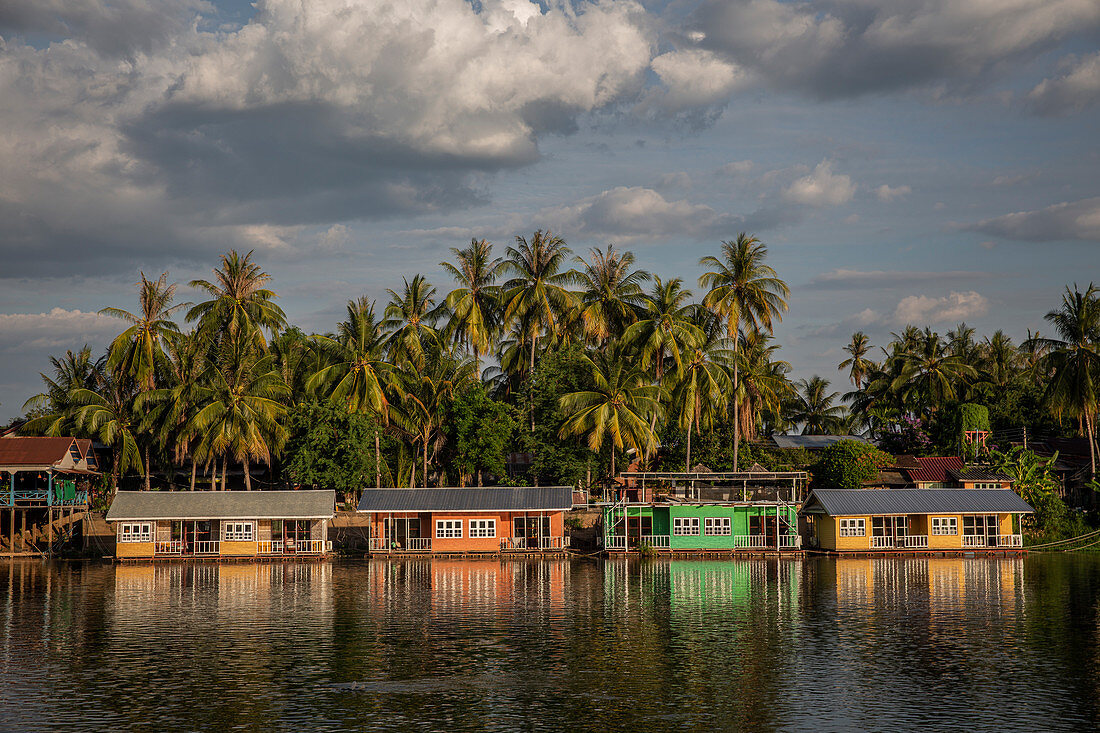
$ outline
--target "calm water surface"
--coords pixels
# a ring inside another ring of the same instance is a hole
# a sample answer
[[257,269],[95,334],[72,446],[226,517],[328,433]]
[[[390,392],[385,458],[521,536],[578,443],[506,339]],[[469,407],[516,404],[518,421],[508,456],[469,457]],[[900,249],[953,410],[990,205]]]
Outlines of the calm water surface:
[[552,561],[439,560],[237,565],[0,564],[0,730],[684,730],[1095,730],[1098,726],[1100,556],[1034,556],[1024,560]]

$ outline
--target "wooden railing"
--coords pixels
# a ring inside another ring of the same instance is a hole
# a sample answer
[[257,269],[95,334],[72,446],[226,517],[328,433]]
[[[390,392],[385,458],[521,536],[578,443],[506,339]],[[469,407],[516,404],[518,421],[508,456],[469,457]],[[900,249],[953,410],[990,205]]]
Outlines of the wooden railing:
[[907,535],[904,537],[898,539],[904,541],[904,546],[911,548],[928,548],[928,535]]
[[285,550],[284,541],[281,539],[277,540],[259,540],[257,543],[257,552],[260,554],[282,554]]
[[998,546],[1009,547],[1023,547],[1022,535],[1016,534],[1011,534],[1009,535],[998,535]]
[[779,537],[779,548],[783,548],[796,549],[801,547],[801,535],[781,534]]
[[559,550],[564,548],[566,540],[562,537],[543,537],[539,538],[517,537],[506,537],[501,539],[501,549],[511,551],[536,550]]
[[197,541],[193,542],[193,552],[197,555],[211,555],[220,553],[220,541]]
[[983,547],[987,546],[986,535],[964,535],[962,537],[962,547]]
[[605,538],[605,549],[613,549],[624,550],[627,546],[627,539],[625,535],[610,535]]
[[734,547],[739,548],[754,549],[765,548],[767,545],[767,536],[762,534],[755,535],[736,535],[734,538]]
[[667,549],[671,547],[671,539],[669,535],[659,535],[647,534],[641,536],[640,542],[654,548]]
[[371,537],[369,541],[369,549],[372,551],[392,551],[397,552],[406,551],[423,552],[431,550],[431,538],[406,538],[403,542],[399,542],[389,537]]
[[870,547],[874,549],[894,548],[894,537],[890,536],[872,536],[870,539]]
[[306,553],[310,554],[321,553],[325,551],[325,544],[323,540],[309,539],[299,540],[296,541],[295,551],[298,553]]
[[182,540],[172,540],[170,541],[157,541],[155,544],[155,554],[160,555],[181,555],[184,549]]

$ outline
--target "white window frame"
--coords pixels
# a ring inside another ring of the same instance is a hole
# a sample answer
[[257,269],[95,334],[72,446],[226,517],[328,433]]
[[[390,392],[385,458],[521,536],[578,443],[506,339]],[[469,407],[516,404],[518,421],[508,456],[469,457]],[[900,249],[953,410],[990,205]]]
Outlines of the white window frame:
[[222,540],[228,542],[248,542],[255,541],[256,534],[255,527],[255,523],[251,521],[230,521],[226,522],[222,522]]
[[673,534],[676,536],[696,536],[700,535],[700,517],[675,517],[673,520]]
[[439,539],[463,538],[463,522],[459,519],[436,519],[435,537]]
[[704,532],[705,536],[732,536],[732,523],[730,517],[706,517],[704,523]]
[[973,485],[975,489],[1001,489],[1001,483],[988,482],[977,482]]
[[470,519],[468,523],[469,525],[469,538],[496,538],[496,519]]
[[954,516],[946,517],[931,517],[930,533],[934,536],[953,536],[958,535],[958,518]]
[[118,542],[123,543],[142,543],[153,542],[153,522],[123,522],[119,524]]
[[841,518],[839,521],[839,537],[866,537],[866,518]]

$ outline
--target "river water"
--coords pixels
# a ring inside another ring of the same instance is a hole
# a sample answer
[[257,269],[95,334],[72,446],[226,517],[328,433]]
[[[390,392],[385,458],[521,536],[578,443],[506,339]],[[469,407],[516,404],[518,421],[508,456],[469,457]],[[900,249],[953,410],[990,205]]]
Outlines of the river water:
[[1026,559],[894,559],[546,561],[453,560],[353,561],[274,564],[174,564],[119,566],[103,563],[0,563],[0,730],[424,730],[563,731],[726,730],[1093,730],[1100,726],[1100,617],[1100,556],[1034,555]]

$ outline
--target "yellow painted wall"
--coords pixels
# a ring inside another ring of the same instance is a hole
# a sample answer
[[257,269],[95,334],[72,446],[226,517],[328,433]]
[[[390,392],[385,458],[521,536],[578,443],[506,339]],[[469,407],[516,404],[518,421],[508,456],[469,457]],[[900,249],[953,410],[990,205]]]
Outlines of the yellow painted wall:
[[224,556],[253,556],[257,555],[257,543],[254,541],[222,541],[220,545],[220,554]]
[[854,537],[841,537],[839,529],[839,518],[833,518],[836,530],[836,545],[835,549],[839,551],[850,550],[866,550],[870,549],[870,538],[872,527],[871,516],[857,517],[854,516],[850,517],[847,516],[843,519],[863,519],[865,523],[865,535]]
[[[928,549],[960,549],[962,545],[961,535],[963,526],[963,520],[962,515],[954,515],[936,514],[926,516],[927,525],[928,543]],[[957,531],[956,535],[931,535],[931,517],[949,517],[953,515],[956,519]]]
[[815,515],[814,523],[816,534],[822,549],[835,550],[836,530],[836,519],[832,517],[824,515]]
[[1000,514],[998,518],[999,534],[1006,535],[1014,534],[1012,516],[1011,514]]
[[127,543],[119,542],[116,545],[116,557],[121,558],[153,558],[155,550],[155,542],[149,542]]

